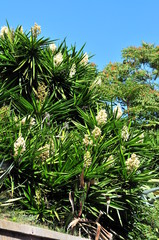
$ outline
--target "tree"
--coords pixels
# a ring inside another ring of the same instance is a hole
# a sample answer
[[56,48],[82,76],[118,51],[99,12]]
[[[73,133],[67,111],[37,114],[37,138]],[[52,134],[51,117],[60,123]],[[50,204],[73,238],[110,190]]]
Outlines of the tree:
[[123,62],[121,63],[117,62],[113,63],[110,62],[104,69],[102,73],[100,74],[101,78],[101,86],[97,88],[102,94],[102,98],[107,101],[120,102],[123,107],[129,118],[132,117],[137,120],[142,121],[150,122],[156,120],[159,116],[159,94],[158,87],[156,83],[158,78],[159,72],[159,46],[155,46],[152,44],[148,44],[143,42],[141,47],[129,47],[122,50],[122,54]]

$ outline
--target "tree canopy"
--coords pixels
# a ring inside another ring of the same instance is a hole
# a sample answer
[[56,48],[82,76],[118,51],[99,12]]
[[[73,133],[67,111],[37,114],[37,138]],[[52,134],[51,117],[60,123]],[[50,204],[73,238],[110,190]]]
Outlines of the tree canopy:
[[129,47],[122,50],[122,56],[123,62],[110,63],[106,66],[101,74],[101,85],[99,88],[102,94],[102,98],[107,101],[111,101],[120,102],[128,116],[141,121],[153,121],[158,119],[159,113],[159,93],[157,83],[159,72],[159,46],[155,46],[154,44],[148,44],[143,41],[142,46],[138,47]]

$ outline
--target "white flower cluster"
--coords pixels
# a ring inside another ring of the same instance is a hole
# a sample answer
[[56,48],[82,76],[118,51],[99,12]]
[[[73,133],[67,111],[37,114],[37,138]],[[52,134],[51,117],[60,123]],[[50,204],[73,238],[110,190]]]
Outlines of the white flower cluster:
[[84,167],[88,168],[91,164],[92,163],[92,159],[91,154],[88,150],[84,155]]
[[37,150],[41,152],[39,156],[43,162],[44,161],[45,161],[49,158],[50,146],[49,144],[45,144],[44,146],[39,148],[39,149]]
[[34,37],[37,37],[41,32],[41,26],[39,26],[36,22],[33,27],[32,26],[31,31]]
[[118,119],[122,116],[122,110],[120,104],[118,104],[114,109],[113,114],[114,112],[114,117],[115,115],[117,120]]
[[127,126],[123,126],[121,134],[121,136],[124,141],[128,141],[129,137],[129,131]]
[[[14,156],[17,156],[18,155],[18,151],[21,155],[26,149],[26,147],[24,138],[21,136],[15,141],[14,146]],[[19,151],[20,148],[20,153]]]
[[84,142],[85,146],[92,145],[93,143],[93,141],[91,140],[89,135],[87,134],[84,135],[83,144]]
[[93,129],[92,134],[96,140],[97,139],[101,136],[101,129],[99,127],[95,126],[94,131]]
[[127,159],[126,163],[126,167],[129,173],[133,172],[135,170],[139,167],[140,163],[140,162],[136,154],[133,153],[132,155],[131,153],[131,157]]
[[97,116],[96,117],[96,118],[98,125],[102,125],[106,123],[107,119],[107,114],[105,110],[106,109],[101,109],[103,110],[100,110]]
[[82,60],[80,62],[81,64],[86,65],[87,65],[89,58],[87,53],[86,52],[83,56]]
[[57,66],[61,64],[63,60],[63,56],[61,52],[60,52],[56,54],[53,59],[54,65]]
[[46,161],[49,157],[51,153],[52,155],[54,152],[55,147],[54,144],[53,139],[50,139],[50,144],[46,144],[38,149],[38,151],[40,151],[41,152],[39,156],[40,157],[42,161]]
[[8,118],[10,114],[10,110],[9,106],[5,105],[4,107],[3,105],[0,109],[0,119],[2,120],[6,118],[7,116]]
[[70,70],[69,77],[72,78],[76,73],[76,66],[74,62]]
[[52,52],[53,53],[54,53],[56,49],[56,45],[53,43],[49,45],[49,47]]
[[[100,137],[102,132],[100,128],[96,126],[95,126],[92,132],[91,131],[91,136],[87,134],[85,134],[83,139],[83,143],[86,147],[91,146],[93,146],[93,139],[96,140]],[[87,151],[84,155],[84,167],[89,167],[91,165],[92,161],[92,159],[90,151]],[[102,116],[102,121],[100,123],[106,120],[105,117],[105,115],[103,111],[104,117]],[[101,113],[99,114],[103,115]]]
[[8,34],[9,30],[7,26],[3,26],[2,28],[1,26],[0,37],[3,37],[5,35],[3,34]]
[[39,83],[39,85],[37,89],[37,97],[42,104],[44,102],[47,95],[48,94],[47,87],[44,82],[40,82],[42,83]]

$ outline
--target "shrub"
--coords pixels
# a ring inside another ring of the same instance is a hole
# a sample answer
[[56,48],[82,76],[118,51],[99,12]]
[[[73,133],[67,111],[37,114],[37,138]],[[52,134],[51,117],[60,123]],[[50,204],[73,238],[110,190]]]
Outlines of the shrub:
[[155,204],[150,206],[145,205],[144,207],[142,204],[140,212],[136,215],[134,224],[131,232],[129,232],[129,238],[131,239],[135,239],[133,238],[140,240],[144,239],[148,239],[157,240],[159,237],[159,218],[158,214],[159,208],[159,204],[156,200]]
[[[4,94],[1,105],[10,103],[11,98],[14,105],[20,111],[22,111],[29,115],[31,111],[37,114],[44,114],[46,109],[51,113],[54,112],[54,108],[57,103],[61,118],[72,117],[77,115],[76,106],[87,108],[94,105],[94,103],[97,98],[93,93],[93,89],[89,88],[97,75],[96,67],[89,62],[89,56],[83,52],[84,46],[78,51],[76,50],[76,46],[67,47],[65,39],[59,46],[55,46],[55,41],[52,41],[47,38],[37,36],[41,33],[40,26],[36,25],[28,32],[23,32],[21,26],[19,26],[14,30],[7,26],[1,30],[0,45],[0,85],[2,88],[1,92],[8,91],[9,101],[5,94]],[[62,112],[64,107],[66,111]]]
[[150,151],[147,143],[141,142],[140,131],[133,129],[133,126],[124,119],[115,117],[110,110],[100,110],[97,115],[91,111],[85,111],[78,109],[80,115],[85,124],[73,120],[74,127],[66,123],[61,127],[52,122],[48,123],[47,119],[41,122],[36,121],[32,116],[26,116],[26,118],[17,117],[15,123],[15,113],[11,112],[9,117],[6,115],[5,128],[2,120],[1,123],[1,156],[9,163],[15,163],[11,173],[11,178],[6,181],[6,186],[19,186],[18,189],[13,189],[15,196],[22,197],[21,204],[27,211],[37,215],[40,220],[49,223],[56,222],[57,226],[73,226],[70,222],[74,219],[87,219],[94,222],[99,218],[99,222],[107,229],[115,234],[126,236],[129,226],[133,220],[133,213],[137,211],[139,202],[142,202],[141,194],[143,185],[153,181],[156,175],[153,169],[153,152]]
[[7,27],[2,30],[0,40],[0,87],[0,105],[0,161],[4,161],[6,168],[13,165],[10,175],[5,181],[5,189],[11,189],[12,196],[21,197],[20,204],[28,213],[35,214],[39,220],[53,227],[68,227],[68,231],[80,228],[83,235],[93,238],[98,236],[112,239],[112,234],[119,239],[128,238],[129,231],[134,222],[143,201],[142,197],[143,187],[147,185],[152,185],[157,175],[156,167],[157,163],[157,147],[147,138],[143,136],[143,130],[137,128],[133,121],[122,116],[122,110],[119,105],[113,110],[110,106],[97,102],[97,96],[94,91],[99,80],[95,78],[97,74],[96,68],[90,64],[88,55],[83,53],[83,47],[78,53],[75,47],[67,48],[65,40],[57,48],[53,40],[38,38],[41,29],[36,23],[29,33],[24,33],[20,26],[14,31]]

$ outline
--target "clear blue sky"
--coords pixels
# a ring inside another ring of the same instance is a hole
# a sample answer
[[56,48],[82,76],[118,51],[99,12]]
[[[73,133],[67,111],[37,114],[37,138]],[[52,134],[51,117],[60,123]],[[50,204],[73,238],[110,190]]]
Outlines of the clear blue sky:
[[86,42],[85,50],[87,53],[96,55],[92,59],[98,66],[98,70],[102,70],[107,63],[121,60],[121,50],[131,45],[135,46],[139,46],[142,41],[159,45],[159,0],[5,0],[0,3],[1,12],[0,15],[0,26],[6,25],[6,20],[8,20],[10,27],[16,28],[17,25],[22,25],[24,30],[30,30],[31,26],[33,26],[36,21],[41,27],[43,36],[53,39],[60,39],[61,42],[66,36],[67,45],[69,46],[76,43],[78,50]]

